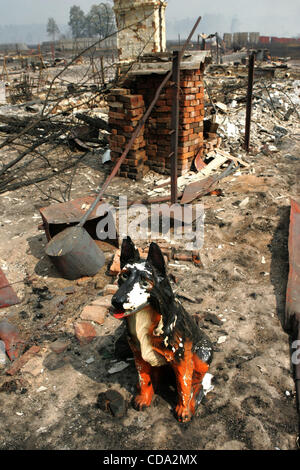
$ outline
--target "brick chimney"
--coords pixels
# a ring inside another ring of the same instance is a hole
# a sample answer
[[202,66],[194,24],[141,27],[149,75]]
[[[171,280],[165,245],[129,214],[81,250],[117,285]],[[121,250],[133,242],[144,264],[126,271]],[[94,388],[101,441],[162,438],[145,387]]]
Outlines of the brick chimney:
[[[107,98],[109,107],[109,123],[111,130],[109,140],[112,162],[118,161],[132,135],[135,128],[152,101],[157,90],[167,72],[172,68],[172,52],[146,54],[137,62],[133,64],[127,74],[126,81],[122,83],[122,88],[112,89]],[[209,51],[189,51],[182,57],[180,69],[179,129],[178,148],[178,176],[189,171],[196,156],[202,157],[204,147],[203,134],[204,106],[204,91],[203,74],[205,66],[209,61]],[[162,174],[170,174],[171,134],[172,130],[171,121],[174,88],[171,79],[162,91],[149,117],[132,146],[118,173],[120,176],[135,179],[141,179],[150,169]]]

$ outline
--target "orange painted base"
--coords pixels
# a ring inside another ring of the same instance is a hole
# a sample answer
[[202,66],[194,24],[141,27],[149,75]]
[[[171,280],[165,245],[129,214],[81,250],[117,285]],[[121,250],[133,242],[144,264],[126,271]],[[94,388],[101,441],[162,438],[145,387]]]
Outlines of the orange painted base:
[[[207,364],[200,360],[196,354],[192,352],[192,342],[186,342],[184,346],[184,357],[180,360],[175,360],[173,352],[161,346],[153,346],[154,350],[163,355],[175,372],[178,396],[178,402],[175,411],[177,418],[180,422],[187,422],[191,420],[196,410],[196,400],[201,389],[201,385],[203,378],[209,367]],[[138,389],[138,393],[135,399],[135,405],[136,409],[141,410],[146,407],[150,406],[154,393],[154,389],[158,379],[157,367],[153,367],[142,359],[140,352],[133,342],[129,341],[130,346],[133,352],[136,366],[139,378]]]

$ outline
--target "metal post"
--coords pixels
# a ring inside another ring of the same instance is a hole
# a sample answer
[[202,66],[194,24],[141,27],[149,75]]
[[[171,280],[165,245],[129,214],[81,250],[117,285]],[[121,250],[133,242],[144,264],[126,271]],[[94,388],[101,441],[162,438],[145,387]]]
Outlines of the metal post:
[[179,115],[179,90],[180,72],[179,51],[173,51],[172,78],[174,89],[172,110],[171,125],[172,129],[171,140],[171,203],[173,204],[177,202],[177,167],[178,145],[178,137]]
[[252,106],[253,85],[254,77],[254,67],[255,55],[253,52],[249,57],[248,81],[247,100],[246,116],[245,129],[245,140],[244,147],[248,154],[249,151],[250,135],[251,118]]
[[217,56],[216,59],[218,65],[219,63],[219,43],[218,38],[218,34],[216,31],[215,35],[216,39],[216,52]]
[[100,56],[100,60],[101,72],[102,83],[104,86],[105,82],[104,67],[103,56]]
[[55,58],[55,52],[54,45],[52,42],[51,47],[52,59],[54,62]]

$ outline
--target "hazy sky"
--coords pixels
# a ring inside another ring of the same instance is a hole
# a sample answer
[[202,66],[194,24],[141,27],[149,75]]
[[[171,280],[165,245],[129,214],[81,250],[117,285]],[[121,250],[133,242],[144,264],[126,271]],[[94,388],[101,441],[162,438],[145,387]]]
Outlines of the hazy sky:
[[[238,18],[239,31],[258,31],[262,34],[277,35],[293,35],[300,34],[300,0],[215,0],[211,1],[203,0],[169,0],[167,8],[167,22],[189,18],[195,18],[199,15],[218,15],[219,20],[224,17],[224,31],[228,29],[234,16]],[[75,4],[81,7],[84,11],[88,11],[91,5],[100,2],[95,0],[0,0],[0,25],[17,24],[45,24],[50,16],[54,17],[58,24],[68,24],[69,8]]]

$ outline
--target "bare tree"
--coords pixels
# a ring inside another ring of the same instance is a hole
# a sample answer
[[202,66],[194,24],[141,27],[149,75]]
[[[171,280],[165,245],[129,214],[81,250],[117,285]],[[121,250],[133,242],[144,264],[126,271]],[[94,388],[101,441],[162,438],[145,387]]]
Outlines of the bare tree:
[[69,23],[68,23],[71,28],[72,32],[72,35],[75,39],[83,37],[86,35],[86,18],[83,10],[79,7],[75,5],[70,8],[69,21]]
[[48,20],[47,27],[47,31],[48,35],[52,37],[52,38],[55,43],[55,38],[57,33],[58,35],[60,31],[59,28],[56,23],[53,17],[50,17]]
[[96,36],[103,38],[114,32],[116,30],[115,21],[115,17],[111,6],[107,3],[99,3],[92,6],[86,18],[86,28],[89,33],[89,35],[93,37]]

